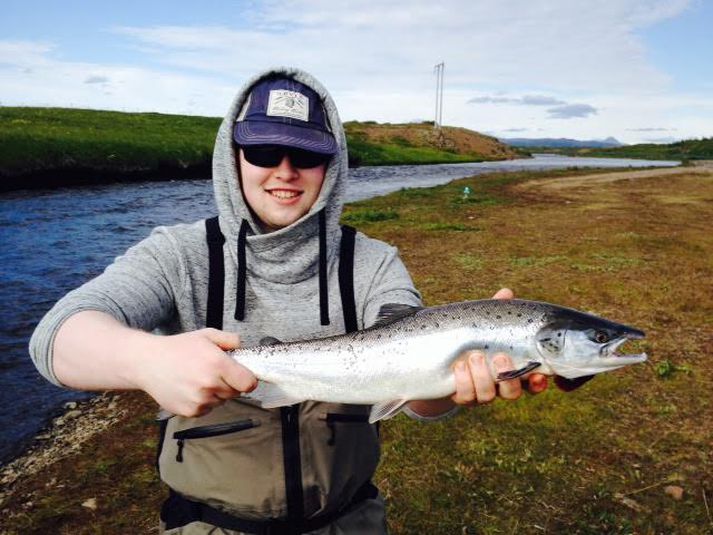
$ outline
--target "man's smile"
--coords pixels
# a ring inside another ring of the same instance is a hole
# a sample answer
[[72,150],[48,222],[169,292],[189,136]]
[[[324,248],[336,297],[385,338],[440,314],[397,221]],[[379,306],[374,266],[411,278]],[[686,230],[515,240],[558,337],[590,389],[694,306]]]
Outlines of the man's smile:
[[273,189],[266,189],[265,191],[273,197],[281,201],[288,201],[295,200],[301,196],[303,192],[298,190],[277,188]]

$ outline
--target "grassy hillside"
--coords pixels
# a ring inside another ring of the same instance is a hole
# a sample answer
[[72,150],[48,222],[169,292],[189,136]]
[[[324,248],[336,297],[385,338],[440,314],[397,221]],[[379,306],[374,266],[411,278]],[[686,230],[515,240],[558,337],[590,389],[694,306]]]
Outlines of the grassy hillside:
[[203,171],[208,168],[220,119],[148,113],[135,113],[53,108],[22,108],[0,107],[0,176],[4,181],[9,177],[48,174],[63,182],[64,173],[75,173],[79,176],[88,173],[109,177],[140,175],[167,170],[175,171],[191,169]]
[[449,163],[494,160],[522,157],[521,153],[491,137],[464,128],[446,127],[436,130],[431,122],[403,124],[380,124],[373,122],[360,122],[353,121],[345,123],[351,164],[356,165],[390,165],[420,163]]
[[[217,118],[146,113],[128,113],[77,109],[0,107],[0,190],[29,187],[61,185],[78,182],[102,182],[122,179],[209,178],[214,141],[221,119]],[[458,162],[513,157],[517,153],[493,139],[464,129],[444,128],[439,134],[429,125],[377,125],[373,123],[350,123],[347,127],[348,144],[353,164],[358,165]]]
[[700,160],[713,160],[713,138],[702,138],[698,139],[686,140],[669,144],[639,144],[605,149],[585,148],[576,149],[528,148],[529,152],[544,152],[578,156],[633,158],[657,160],[677,160],[681,161]]
[[[484,175],[429,189],[409,189],[347,206],[344,219],[372,236],[396,245],[427,305],[488,297],[503,285],[513,288],[519,297],[549,301],[590,311],[646,330],[646,340],[627,344],[626,352],[647,351],[650,361],[600,376],[568,395],[551,387],[543,394],[476,407],[442,422],[425,424],[400,416],[381,425],[383,459],[374,480],[387,500],[390,532],[397,534],[660,534],[700,535],[713,529],[713,459],[710,424],[713,419],[713,346],[711,339],[713,260],[713,236],[706,222],[713,218],[713,172],[684,167],[679,174],[633,179],[591,179],[592,170]],[[0,508],[7,535],[126,533],[150,533],[155,529],[159,504],[167,492],[158,482],[153,465],[156,443],[155,404],[139,394],[123,395],[121,421],[83,446],[81,451],[18,482]],[[468,200],[461,197],[465,184],[474,191]]]

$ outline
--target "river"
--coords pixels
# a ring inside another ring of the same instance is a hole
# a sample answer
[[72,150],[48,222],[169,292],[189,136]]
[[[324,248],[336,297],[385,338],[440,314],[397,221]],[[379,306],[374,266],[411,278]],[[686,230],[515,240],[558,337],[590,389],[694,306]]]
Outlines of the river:
[[[65,402],[85,398],[90,394],[57,388],[41,378],[30,361],[27,349],[29,337],[40,318],[66,292],[100,273],[103,268],[132,244],[147,236],[154,226],[194,221],[215,215],[211,182],[207,180],[164,181],[12,192],[0,195],[0,376],[0,464],[20,452],[51,418],[60,412]],[[671,166],[679,162],[654,162],[641,160],[578,158],[548,155],[538,155],[531,159],[466,164],[366,167],[351,170],[346,199],[352,201],[378,196],[406,187],[427,187],[448,182],[454,179],[488,172],[583,167],[624,167]]]

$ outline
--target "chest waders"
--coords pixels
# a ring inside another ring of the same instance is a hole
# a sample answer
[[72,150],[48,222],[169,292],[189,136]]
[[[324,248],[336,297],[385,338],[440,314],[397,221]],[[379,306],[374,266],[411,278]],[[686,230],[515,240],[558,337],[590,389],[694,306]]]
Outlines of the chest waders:
[[[237,517],[201,502],[190,500],[169,487],[169,497],[162,506],[161,519],[167,530],[180,527],[198,521],[222,528],[246,533],[270,535],[295,535],[320,529],[334,522],[349,509],[364,500],[376,498],[379,490],[369,481],[359,487],[349,502],[338,510],[305,520],[300,445],[299,404],[280,408],[280,413],[287,512],[287,517],[267,520],[254,520]],[[223,245],[225,241],[218,224],[218,217],[205,220],[209,253],[209,281],[206,320],[206,326],[218,329],[223,327],[224,282]],[[340,246],[338,278],[346,333],[357,331],[358,327],[354,291],[353,268],[356,230],[351,227],[342,225],[342,236]],[[238,256],[238,278],[236,319],[243,319],[245,298],[245,253],[244,249],[246,226],[242,225],[239,237]],[[320,314],[324,325],[326,310],[326,278],[326,255],[320,246]],[[221,425],[227,433],[244,421],[194,428],[194,435],[222,433]],[[158,448],[159,455],[163,448],[167,423],[162,421]]]

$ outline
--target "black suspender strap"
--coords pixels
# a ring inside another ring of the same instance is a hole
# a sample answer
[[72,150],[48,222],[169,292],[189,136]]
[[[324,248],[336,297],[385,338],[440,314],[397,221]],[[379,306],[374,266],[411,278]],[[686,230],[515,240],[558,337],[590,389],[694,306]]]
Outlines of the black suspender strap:
[[356,230],[352,227],[344,225],[342,227],[342,236],[340,245],[339,266],[338,274],[345,328],[346,332],[349,333],[357,331],[358,327],[354,291],[354,278],[353,274],[355,243]]
[[320,319],[321,325],[330,325],[329,314],[329,307],[327,286],[328,284],[327,275],[327,255],[326,232],[326,219],[325,208],[319,212],[319,285],[320,307]]
[[237,247],[238,265],[236,292],[236,298],[235,319],[239,321],[243,321],[245,317],[245,305],[247,277],[246,244],[246,235],[249,226],[247,220],[243,220],[239,232]]
[[223,325],[224,275],[223,246],[225,241],[224,237],[220,230],[218,216],[205,220],[209,256],[209,276],[208,293],[206,315],[206,326],[211,328],[222,329]]

